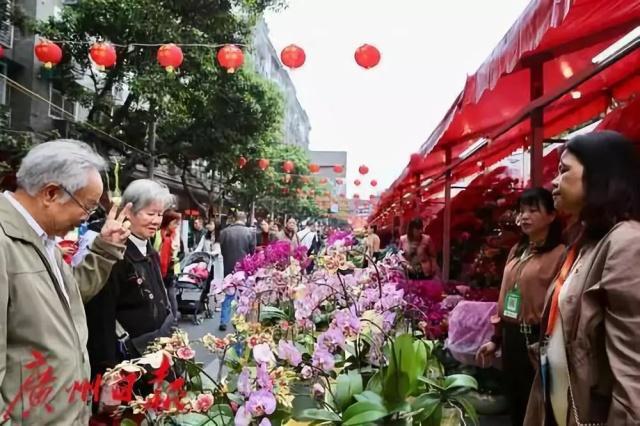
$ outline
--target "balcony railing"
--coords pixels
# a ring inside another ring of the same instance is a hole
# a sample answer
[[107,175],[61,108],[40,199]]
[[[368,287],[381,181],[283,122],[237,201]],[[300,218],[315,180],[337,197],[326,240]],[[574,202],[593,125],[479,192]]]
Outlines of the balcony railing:
[[0,44],[11,49],[13,42],[14,28],[10,19],[13,9],[14,0],[4,0],[0,5],[5,5],[5,10],[0,11]]

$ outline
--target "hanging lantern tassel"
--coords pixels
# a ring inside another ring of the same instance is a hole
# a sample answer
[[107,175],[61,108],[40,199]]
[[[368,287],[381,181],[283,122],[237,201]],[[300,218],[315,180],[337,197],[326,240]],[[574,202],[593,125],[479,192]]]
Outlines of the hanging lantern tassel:
[[157,60],[162,67],[169,73],[174,73],[176,69],[180,67],[184,59],[184,56],[181,48],[173,43],[162,45],[158,50],[157,55]]
[[39,61],[43,62],[44,68],[49,69],[58,64],[62,59],[62,51],[60,47],[56,44],[47,40],[40,40],[34,49],[35,54]]

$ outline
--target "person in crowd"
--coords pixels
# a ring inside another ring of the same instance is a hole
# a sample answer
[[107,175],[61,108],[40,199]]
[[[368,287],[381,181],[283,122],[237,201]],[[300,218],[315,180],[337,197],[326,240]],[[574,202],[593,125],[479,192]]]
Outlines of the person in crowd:
[[259,222],[260,229],[257,231],[256,238],[256,243],[257,249],[262,250],[272,242],[278,239],[276,235],[270,228],[270,226],[266,219],[261,219]]
[[92,377],[104,373],[107,368],[112,368],[119,362],[139,357],[144,353],[149,343],[157,338],[170,336],[173,328],[176,324],[162,276],[160,257],[150,242],[166,217],[165,210],[171,199],[171,195],[167,189],[156,182],[148,179],[142,179],[131,182],[122,195],[122,202],[131,204],[130,224],[131,234],[126,242],[125,257],[114,265],[106,285],[85,307],[89,332],[88,348],[91,365]]
[[377,233],[377,229],[376,225],[369,224],[367,228],[367,234],[365,242],[365,252],[368,257],[375,259],[380,250],[380,239]]
[[153,245],[154,249],[159,253],[160,267],[161,275],[169,296],[172,312],[177,321],[180,317],[177,306],[177,299],[175,285],[175,278],[180,271],[180,264],[179,257],[180,251],[179,227],[181,219],[181,215],[171,205],[164,213],[160,228],[155,235]]
[[[69,400],[69,391],[75,383],[89,382],[90,374],[86,345],[88,334],[83,303],[95,296],[105,284],[113,266],[122,256],[129,231],[125,222],[130,206],[125,206],[119,214],[111,208],[98,235],[91,244],[84,261],[73,270],[65,263],[55,244],[55,237],[64,235],[84,221],[96,210],[103,188],[100,172],[106,165],[105,161],[85,143],[69,140],[57,140],[36,145],[24,157],[17,173],[17,189],[15,193],[5,192],[0,197],[0,331],[0,423],[19,425],[87,425],[90,413],[87,405],[78,398],[74,401]],[[35,362],[33,350],[42,355],[56,378],[45,385],[47,407],[43,404],[35,407],[23,388],[30,374],[24,365]],[[28,410],[28,417],[22,415]]]
[[506,394],[510,400],[511,421],[512,425],[522,425],[535,372],[534,366],[529,355],[529,346],[538,341],[541,317],[546,293],[561,264],[565,249],[562,239],[562,225],[557,217],[551,192],[543,188],[533,188],[524,191],[518,201],[518,222],[522,232],[522,239],[511,250],[508,256],[503,276],[498,305],[498,319],[494,321],[495,331],[491,341],[481,346],[476,356],[478,364],[484,367],[491,367],[498,348],[502,349],[502,361],[506,382]]
[[424,227],[421,218],[415,218],[409,222],[407,232],[408,233],[400,237],[400,248],[407,263],[406,266],[408,277],[412,279],[419,279],[432,278],[437,276],[439,270],[434,246],[430,236],[423,234]]
[[203,251],[209,253],[216,254],[220,252],[220,246],[218,240],[219,231],[218,230],[219,226],[216,225],[215,220],[212,218],[207,221],[205,226],[206,232],[202,236],[194,251],[198,252]]
[[272,232],[276,235],[276,239],[277,237],[281,231],[281,228],[280,223],[275,220],[272,220],[269,225],[270,232]]
[[297,248],[301,244],[297,234],[298,227],[297,226],[297,222],[295,218],[291,217],[287,221],[283,231],[279,234],[278,239],[283,241],[287,241],[290,243],[292,250]]
[[297,233],[297,237],[300,246],[306,246],[308,251],[307,254],[310,255],[314,255],[318,253],[319,249],[319,241],[316,228],[316,224],[310,220],[302,223],[304,229]]
[[[235,214],[235,222],[221,231],[220,236],[220,242],[224,265],[224,275],[226,276],[232,273],[237,262],[241,260],[246,256],[255,252],[256,244],[255,234],[251,229],[246,226],[247,218],[245,212],[237,211]],[[222,304],[222,309],[219,330],[225,332],[231,317],[231,305],[235,296],[226,294]]]
[[556,208],[568,214],[584,228],[572,245],[548,295],[541,323],[540,368],[533,385],[524,425],[556,424],[560,425],[593,424],[622,425],[640,424],[640,365],[637,360],[640,349],[640,210],[640,155],[637,147],[618,132],[602,131],[576,136],[568,142],[560,160],[559,174],[553,183],[553,194]]
[[193,229],[189,236],[188,243],[188,248],[190,252],[194,251],[198,251],[197,247],[202,240],[202,239],[207,232],[207,230],[204,225],[203,217],[195,217],[193,224]]

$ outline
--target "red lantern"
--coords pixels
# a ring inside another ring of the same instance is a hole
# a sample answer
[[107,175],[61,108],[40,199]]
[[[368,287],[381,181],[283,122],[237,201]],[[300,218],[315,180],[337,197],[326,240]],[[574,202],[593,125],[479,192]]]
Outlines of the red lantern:
[[90,49],[89,55],[93,61],[98,67],[101,70],[114,66],[116,62],[117,58],[116,52],[114,47],[109,43],[95,43]]
[[379,50],[375,47],[368,44],[364,44],[356,49],[354,56],[356,63],[365,69],[369,69],[375,67],[380,62],[381,56]]
[[365,175],[369,172],[369,168],[365,165],[361,165],[358,170],[361,175]]
[[258,161],[258,167],[262,170],[264,171],[265,170],[269,167],[269,160],[263,158]]
[[372,187],[376,187],[378,183],[377,180],[373,179],[370,183]]
[[44,63],[44,67],[49,69],[58,64],[62,59],[62,50],[58,45],[47,40],[42,40],[34,47],[35,54],[38,59],[39,60]]
[[3,49],[2,45],[0,45],[0,58],[1,60],[4,56],[4,47]]
[[281,52],[281,59],[283,64],[292,69],[299,68],[305,63],[306,57],[304,50],[295,44],[291,44],[283,49]]
[[337,164],[333,166],[333,171],[338,174],[343,172],[343,167],[344,166]]
[[370,200],[374,200],[376,198],[375,195],[371,194],[369,198]]
[[283,163],[283,169],[285,173],[291,173],[294,169],[294,164],[292,161],[288,160]]
[[171,73],[175,71],[175,69],[179,68],[183,61],[184,57],[183,53],[180,47],[172,43],[161,46],[158,50],[157,55],[157,60],[162,67],[166,69],[167,72]]
[[244,60],[244,55],[241,49],[234,45],[226,45],[220,49],[217,54],[217,59],[220,65],[221,66],[226,69],[228,73],[233,73],[243,64]]
[[337,179],[336,180],[336,184],[341,185],[343,184],[343,180],[339,178]]
[[361,197],[359,195],[358,193],[354,193],[353,198],[357,200]]
[[314,163],[310,163],[308,168],[311,173],[317,173],[320,171],[320,167],[319,165]]
[[320,179],[320,184],[327,184],[328,180],[326,177],[324,177]]
[[240,169],[244,168],[245,167],[247,163],[247,159],[243,156],[241,156],[238,160],[238,165]]
[[357,180],[354,180],[354,183],[356,186],[360,186],[361,182],[359,179],[355,179]]

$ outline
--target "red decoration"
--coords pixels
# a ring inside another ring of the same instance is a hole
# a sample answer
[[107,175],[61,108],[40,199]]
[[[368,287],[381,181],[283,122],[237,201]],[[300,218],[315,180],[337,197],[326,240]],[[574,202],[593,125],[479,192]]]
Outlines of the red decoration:
[[419,167],[421,162],[422,162],[422,156],[418,153],[414,153],[410,155],[410,160],[409,164],[411,169],[414,170]]
[[166,69],[167,72],[171,73],[175,71],[175,69],[179,68],[183,61],[184,57],[183,53],[180,47],[172,43],[170,44],[166,44],[162,46],[158,49],[157,56],[157,60],[162,67]]
[[294,170],[294,166],[295,167],[293,162],[289,160],[288,160],[283,163],[283,169],[285,173],[290,173]]
[[354,193],[353,198],[357,200],[361,197],[359,195],[358,193]]
[[341,185],[343,184],[343,179],[338,178],[337,180],[336,178],[336,184]]
[[217,59],[220,65],[221,66],[226,69],[228,73],[233,73],[243,64],[244,60],[244,55],[241,49],[234,45],[226,45],[220,49],[217,54]]
[[320,179],[320,184],[327,184],[328,180],[326,177],[324,177]]
[[268,159],[265,159],[263,158],[258,161],[258,167],[262,170],[264,171],[265,170],[268,168],[270,163]]
[[354,180],[354,183],[356,186],[360,186],[361,182],[359,179],[355,179],[357,180]]
[[243,156],[241,156],[238,160],[238,165],[240,169],[244,168],[245,167],[247,163],[247,159]]
[[365,165],[361,165],[358,170],[361,175],[365,175],[369,172],[369,168]]
[[109,68],[115,65],[117,58],[115,49],[112,44],[108,43],[95,43],[90,49],[89,55],[95,64],[97,65],[100,70],[104,70],[105,68]]
[[35,54],[38,59],[39,60],[44,63],[44,67],[49,69],[58,64],[62,59],[62,50],[58,45],[47,40],[42,40],[34,47]]
[[342,165],[337,164],[333,166],[333,171],[336,173],[342,173],[343,171],[344,170]]
[[281,52],[281,60],[283,64],[292,69],[299,68],[305,63],[306,57],[304,50],[295,44],[291,44],[283,49]]
[[4,56],[4,49],[2,45],[0,45],[0,58],[1,60]]
[[282,188],[282,192],[283,194],[287,194],[289,193],[289,189],[287,188]]
[[320,167],[319,165],[314,163],[310,163],[308,168],[311,173],[317,173],[320,171]]
[[354,55],[356,63],[365,69],[369,69],[375,67],[380,62],[381,56],[380,52],[377,48],[369,44],[365,44],[357,48]]
[[376,187],[378,183],[377,180],[373,179],[370,183],[372,187]]
[[373,200],[377,197],[375,195],[371,194],[369,198],[371,200]]

